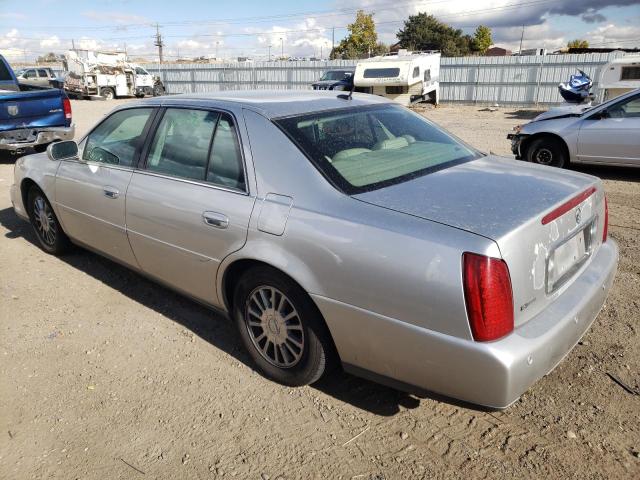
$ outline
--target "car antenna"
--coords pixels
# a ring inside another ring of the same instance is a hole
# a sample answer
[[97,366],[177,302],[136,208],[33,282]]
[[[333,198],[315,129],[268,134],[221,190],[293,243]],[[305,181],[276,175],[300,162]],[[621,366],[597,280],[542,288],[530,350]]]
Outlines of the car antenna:
[[354,91],[355,85],[355,83],[352,83],[351,88],[348,95],[346,95],[342,94],[338,95],[338,98],[347,100],[351,100],[352,99],[352,95]]

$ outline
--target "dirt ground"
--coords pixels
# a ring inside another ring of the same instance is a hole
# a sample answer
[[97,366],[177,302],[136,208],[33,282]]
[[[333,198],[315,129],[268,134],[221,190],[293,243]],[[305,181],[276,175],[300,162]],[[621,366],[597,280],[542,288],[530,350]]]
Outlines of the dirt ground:
[[[629,393],[607,375],[612,374],[636,390],[640,387],[640,247],[640,169],[579,168],[604,179],[609,200],[611,236],[619,242],[621,253],[619,271],[607,304],[580,344],[551,374],[537,382],[518,402],[505,411],[483,411],[439,397],[419,398],[338,372],[314,386],[291,390],[266,380],[254,371],[229,321],[101,257],[79,249],[61,259],[46,255],[37,246],[30,226],[15,217],[9,199],[14,160],[5,156],[0,162],[0,479],[208,479],[212,478],[281,479],[537,478],[614,479],[640,478],[640,396]],[[424,114],[482,150],[510,155],[506,132],[531,116],[531,112],[502,108],[492,113],[480,107],[445,107],[424,110]],[[74,116],[81,134],[118,102],[73,102]]]

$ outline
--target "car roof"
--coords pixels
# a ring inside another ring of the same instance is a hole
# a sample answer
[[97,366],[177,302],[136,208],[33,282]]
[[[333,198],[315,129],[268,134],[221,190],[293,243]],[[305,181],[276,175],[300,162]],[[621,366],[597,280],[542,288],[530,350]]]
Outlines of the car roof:
[[393,103],[383,97],[367,94],[353,93],[351,100],[345,99],[349,92],[318,91],[308,90],[247,90],[245,91],[234,91],[212,92],[197,94],[183,94],[152,98],[140,102],[141,105],[177,106],[176,105],[224,108],[241,107],[255,111],[268,118],[274,118],[298,115],[314,112],[360,106]]

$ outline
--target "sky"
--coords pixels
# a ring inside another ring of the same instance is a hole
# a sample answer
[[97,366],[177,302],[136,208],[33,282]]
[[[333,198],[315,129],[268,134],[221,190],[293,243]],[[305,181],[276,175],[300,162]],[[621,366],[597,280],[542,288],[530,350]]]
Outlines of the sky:
[[154,45],[156,29],[162,34],[165,58],[172,61],[180,57],[204,56],[231,59],[242,55],[261,60],[281,55],[297,57],[328,57],[334,38],[336,45],[347,33],[346,26],[352,22],[358,9],[374,14],[379,39],[388,44],[395,43],[397,32],[409,15],[425,11],[471,35],[479,23],[491,27],[495,45],[518,51],[524,24],[523,48],[545,48],[552,50],[563,47],[572,38],[586,39],[594,47],[640,47],[640,0],[429,0],[419,1],[397,0],[326,0],[322,2],[307,0],[283,0],[268,2],[257,0],[220,1],[210,0],[137,1],[131,0],[0,0],[0,52],[11,61],[32,62],[38,56],[48,52],[63,53],[74,45],[78,48],[109,50],[126,50],[130,57],[146,57],[150,60],[157,59],[157,49]]

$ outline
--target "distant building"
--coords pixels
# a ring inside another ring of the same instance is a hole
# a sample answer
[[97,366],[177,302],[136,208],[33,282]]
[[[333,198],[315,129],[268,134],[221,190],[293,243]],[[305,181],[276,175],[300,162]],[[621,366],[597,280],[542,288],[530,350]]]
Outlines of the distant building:
[[513,54],[510,50],[500,47],[494,46],[490,48],[485,52],[485,56],[509,56]]

